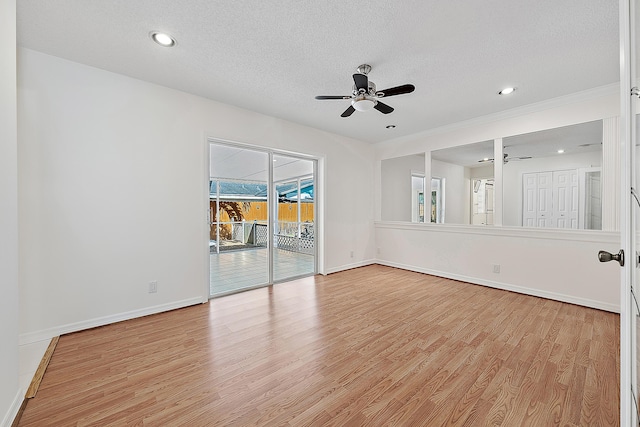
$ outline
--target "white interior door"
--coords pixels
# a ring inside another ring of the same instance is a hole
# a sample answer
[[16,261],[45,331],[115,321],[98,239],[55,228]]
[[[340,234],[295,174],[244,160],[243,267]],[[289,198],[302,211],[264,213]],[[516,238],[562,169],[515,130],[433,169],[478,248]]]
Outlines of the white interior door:
[[562,171],[554,171],[552,176],[553,182],[553,187],[552,192],[553,196],[552,211],[552,226],[555,228],[563,228],[578,229],[578,179],[576,170],[564,170]]
[[536,190],[537,198],[536,202],[537,208],[537,212],[536,223],[537,227],[552,227],[553,225],[552,219],[553,213],[553,172],[536,173],[537,177],[537,192]]
[[523,219],[522,224],[529,227],[562,228],[577,229],[579,225],[579,205],[578,176],[577,170],[554,171],[523,174]]
[[522,225],[526,227],[536,227],[537,206],[536,204],[537,198],[537,174],[533,173],[526,174],[523,174],[523,218]]
[[[625,137],[629,154],[627,173],[631,182],[631,194],[626,198],[631,206],[627,227],[629,238],[627,244],[630,251],[629,262],[622,280],[625,296],[629,300],[628,307],[627,324],[624,329],[629,343],[625,358],[628,362],[624,369],[628,371],[631,382],[631,398],[633,402],[628,410],[631,414],[631,425],[640,425],[640,401],[638,361],[640,354],[638,348],[640,328],[638,324],[640,317],[639,299],[640,279],[638,257],[640,250],[640,240],[637,233],[640,222],[640,200],[638,194],[640,187],[640,169],[638,139],[638,96],[640,96],[640,84],[637,73],[640,69],[638,65],[640,44],[636,27],[640,21],[640,0],[627,0],[629,7],[628,47],[629,55],[628,67],[625,63],[623,74],[631,89],[621,84],[621,91],[626,92],[627,96],[622,108],[627,119],[622,121],[626,124]],[[626,27],[620,31],[626,31]]]
[[636,233],[638,219],[640,215],[640,204],[636,190],[640,187],[636,180],[637,154],[636,139],[636,110],[637,94],[640,93],[636,79],[637,73],[636,61],[638,57],[635,29],[636,22],[640,22],[637,16],[639,0],[620,0],[619,5],[620,10],[621,70],[620,88],[621,108],[620,124],[621,144],[621,190],[620,205],[621,243],[622,249],[619,255],[626,255],[626,260],[618,260],[623,266],[620,283],[621,296],[620,313],[620,426],[638,426],[638,398],[637,341],[638,306],[636,298],[639,294],[636,290],[638,285],[637,280],[638,251]]
[[554,197],[553,172],[541,172],[539,173],[529,173],[523,174],[523,226],[528,227],[538,227],[542,228],[555,227],[554,218]]

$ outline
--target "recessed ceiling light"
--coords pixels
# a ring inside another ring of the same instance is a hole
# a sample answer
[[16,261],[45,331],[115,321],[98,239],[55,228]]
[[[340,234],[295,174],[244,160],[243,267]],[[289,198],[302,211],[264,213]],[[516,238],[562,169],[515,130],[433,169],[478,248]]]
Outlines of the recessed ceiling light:
[[559,154],[561,154],[565,152],[565,150],[563,149],[558,149],[557,152]]
[[150,35],[153,41],[164,47],[172,47],[176,45],[176,40],[171,36],[165,33],[161,32],[151,32]]
[[499,95],[507,95],[512,93],[517,89],[514,87],[507,87],[498,92]]
[[392,129],[396,128],[396,125],[387,125],[386,128],[388,129]]

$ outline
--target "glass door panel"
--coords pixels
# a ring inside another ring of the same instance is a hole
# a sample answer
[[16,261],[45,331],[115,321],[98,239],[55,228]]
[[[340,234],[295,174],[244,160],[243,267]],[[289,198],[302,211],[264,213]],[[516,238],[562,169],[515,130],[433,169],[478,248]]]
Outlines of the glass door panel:
[[269,191],[268,179],[269,153],[221,144],[210,144],[210,199],[209,203],[210,219],[209,241],[210,253],[210,296],[220,296],[246,289],[263,286],[269,283],[269,246],[268,231],[269,211],[268,207]]
[[273,281],[277,282],[297,277],[315,274],[316,269],[315,264],[316,253],[315,236],[315,161],[306,159],[274,154],[273,159],[274,198],[273,227]]

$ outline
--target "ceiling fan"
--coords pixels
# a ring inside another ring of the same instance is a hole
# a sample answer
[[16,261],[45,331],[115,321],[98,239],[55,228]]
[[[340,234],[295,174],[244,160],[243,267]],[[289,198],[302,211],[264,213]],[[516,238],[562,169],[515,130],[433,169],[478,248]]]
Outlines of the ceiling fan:
[[388,114],[394,111],[392,107],[379,101],[380,98],[388,97],[403,94],[410,93],[415,90],[415,86],[411,84],[407,84],[378,91],[375,84],[368,79],[368,74],[371,70],[371,66],[367,64],[362,64],[357,69],[357,73],[353,75],[354,84],[351,95],[339,96],[316,96],[315,99],[320,100],[351,100],[351,104],[341,115],[341,117],[348,117],[356,111],[367,111],[374,108],[384,114]]
[[[509,161],[518,160],[525,160],[533,158],[530,156],[510,157],[507,153],[503,153],[503,163],[505,164],[509,162]],[[477,161],[481,163],[486,162],[494,162],[494,158],[485,158]]]

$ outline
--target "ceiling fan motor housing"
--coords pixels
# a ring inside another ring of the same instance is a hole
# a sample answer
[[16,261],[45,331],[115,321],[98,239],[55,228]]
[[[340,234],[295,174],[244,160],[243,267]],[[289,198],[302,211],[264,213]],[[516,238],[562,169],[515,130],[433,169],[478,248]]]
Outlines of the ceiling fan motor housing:
[[[358,89],[358,88],[354,83],[353,92],[354,97],[351,103],[355,110],[360,111],[368,111],[374,108],[378,102],[376,99],[376,84],[367,79],[367,91],[363,88]],[[370,71],[371,67],[365,64],[358,67],[358,72],[366,76],[366,74]],[[369,68],[362,68],[367,67]]]
[[376,84],[369,80],[368,83],[368,87],[366,92],[362,89],[358,89],[356,85],[354,83],[353,88],[352,92],[354,96],[364,95],[368,95],[373,97],[376,96]]

